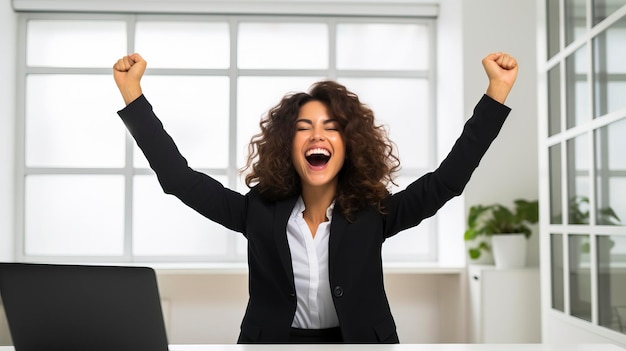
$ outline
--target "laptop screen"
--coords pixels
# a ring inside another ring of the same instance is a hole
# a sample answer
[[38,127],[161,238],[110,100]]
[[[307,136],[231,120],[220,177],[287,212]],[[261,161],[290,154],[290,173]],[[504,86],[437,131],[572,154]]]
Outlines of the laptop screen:
[[0,291],[11,335],[16,351],[65,350],[115,351],[146,350],[163,351],[168,350],[168,346],[155,272],[149,267],[141,267],[36,264],[23,263],[0,263]]

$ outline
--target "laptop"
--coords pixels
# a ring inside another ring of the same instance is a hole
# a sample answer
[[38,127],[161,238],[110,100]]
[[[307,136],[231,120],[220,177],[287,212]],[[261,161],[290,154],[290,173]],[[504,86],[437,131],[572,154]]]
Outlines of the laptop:
[[113,351],[168,351],[168,345],[155,272],[151,268],[143,267],[68,265],[20,263],[0,263],[0,291],[15,351]]

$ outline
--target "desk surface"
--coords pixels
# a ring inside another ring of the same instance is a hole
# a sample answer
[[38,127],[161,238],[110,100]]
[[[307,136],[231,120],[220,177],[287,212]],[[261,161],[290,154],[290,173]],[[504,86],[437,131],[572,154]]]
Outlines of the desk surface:
[[[420,351],[500,351],[504,350],[511,351],[625,351],[626,349],[613,345],[607,344],[565,344],[559,345],[537,344],[406,344],[384,345],[234,345],[170,345],[170,351],[326,351]],[[0,346],[0,351],[14,351],[14,348],[9,346]]]
[[283,351],[353,351],[501,351],[505,350],[510,351],[623,351],[626,350],[615,345],[605,344],[567,345],[523,344],[510,344],[506,345],[500,344],[397,344],[393,345],[174,345],[170,346],[170,351]]

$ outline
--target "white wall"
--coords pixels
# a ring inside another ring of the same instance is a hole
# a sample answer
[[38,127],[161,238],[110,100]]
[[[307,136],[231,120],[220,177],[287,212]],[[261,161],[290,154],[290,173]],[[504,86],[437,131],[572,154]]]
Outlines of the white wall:
[[16,16],[12,9],[10,1],[1,1],[0,6],[0,53],[0,58],[0,186],[0,261],[7,261],[13,259],[13,242],[14,172],[14,136],[15,96],[15,75],[16,31]]
[[[11,261],[13,257],[13,216],[14,196],[13,192],[14,172],[14,138],[15,91],[16,17],[9,1],[0,2],[0,53],[0,100],[0,231],[0,261]],[[8,328],[3,317],[2,307],[0,304],[0,344],[9,338]]]

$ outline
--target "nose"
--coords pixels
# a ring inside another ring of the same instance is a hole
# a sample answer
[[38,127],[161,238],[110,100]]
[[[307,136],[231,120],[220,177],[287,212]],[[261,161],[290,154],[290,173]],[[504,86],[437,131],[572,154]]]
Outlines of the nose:
[[313,128],[312,131],[310,138],[311,141],[320,140],[320,141],[325,140],[324,132],[324,128],[315,127],[317,128]]

